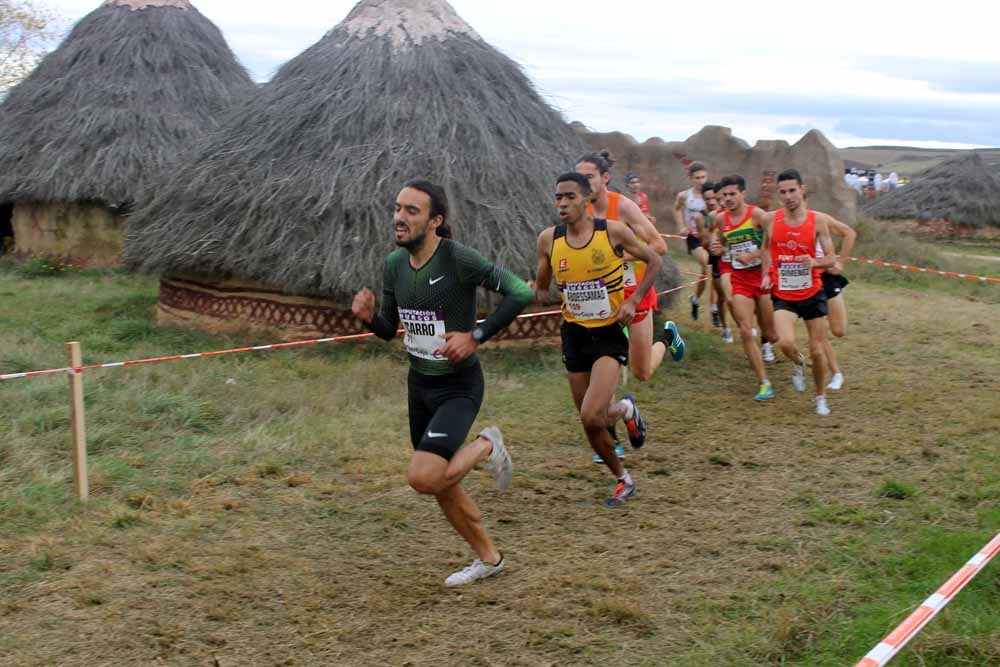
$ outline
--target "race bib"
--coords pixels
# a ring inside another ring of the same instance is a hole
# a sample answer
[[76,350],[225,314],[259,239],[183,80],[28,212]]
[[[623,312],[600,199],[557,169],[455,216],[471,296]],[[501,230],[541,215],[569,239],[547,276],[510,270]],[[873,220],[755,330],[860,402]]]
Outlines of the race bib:
[[445,327],[443,311],[420,310],[399,308],[398,312],[404,331],[404,345],[410,355],[423,359],[439,361],[443,359],[438,350],[445,345]]
[[797,291],[810,289],[813,285],[813,271],[800,262],[785,262],[778,265],[779,290],[784,291]]
[[596,320],[609,318],[612,312],[608,290],[603,280],[593,280],[591,281],[569,282],[564,284],[563,293],[566,307],[568,311],[576,320]]
[[627,288],[635,288],[638,284],[634,263],[630,261],[625,261],[623,264],[624,286]]
[[757,251],[758,247],[754,241],[749,240],[730,244],[730,255],[732,262],[733,269],[746,269],[755,268],[761,266],[761,261],[759,257],[749,263],[740,262],[737,258],[738,255],[745,253],[751,253]]

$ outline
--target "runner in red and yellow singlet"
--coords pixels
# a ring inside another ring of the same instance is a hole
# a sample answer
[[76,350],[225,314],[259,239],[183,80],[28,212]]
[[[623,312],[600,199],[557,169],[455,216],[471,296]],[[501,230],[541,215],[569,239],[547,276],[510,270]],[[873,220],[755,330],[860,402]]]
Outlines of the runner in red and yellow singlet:
[[759,388],[754,398],[759,401],[773,399],[774,391],[767,375],[761,350],[753,336],[753,323],[755,314],[761,326],[765,341],[772,342],[777,339],[773,327],[773,313],[771,301],[761,287],[761,226],[767,215],[763,210],[745,203],[746,182],[742,176],[726,176],[715,185],[724,210],[714,218],[715,237],[710,247],[717,252],[724,250],[729,256],[729,277],[732,294],[732,311],[741,333],[741,342],[751,367],[759,382]]
[[[816,413],[824,416],[830,413],[824,392],[827,363],[825,356],[827,301],[822,282],[822,270],[833,265],[837,259],[830,235],[827,215],[809,210],[804,204],[804,190],[801,175],[793,168],[778,175],[778,192],[784,208],[768,215],[763,225],[765,251],[762,256],[762,289],[772,289],[775,323],[782,352],[793,362],[792,383],[797,392],[805,391],[805,358],[795,340],[795,321],[800,318],[804,320],[807,328],[816,392]],[[817,257],[817,244],[822,249],[822,257]]]

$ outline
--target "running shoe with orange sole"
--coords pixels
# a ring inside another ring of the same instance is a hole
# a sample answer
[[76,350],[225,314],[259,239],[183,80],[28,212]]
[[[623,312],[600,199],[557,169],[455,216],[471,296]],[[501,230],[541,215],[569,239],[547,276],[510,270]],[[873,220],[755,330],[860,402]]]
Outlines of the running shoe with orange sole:
[[641,415],[637,404],[632,394],[626,394],[622,399],[631,403],[633,410],[632,418],[624,420],[627,430],[631,446],[636,449],[641,449],[644,445],[646,440],[647,434],[646,424]]

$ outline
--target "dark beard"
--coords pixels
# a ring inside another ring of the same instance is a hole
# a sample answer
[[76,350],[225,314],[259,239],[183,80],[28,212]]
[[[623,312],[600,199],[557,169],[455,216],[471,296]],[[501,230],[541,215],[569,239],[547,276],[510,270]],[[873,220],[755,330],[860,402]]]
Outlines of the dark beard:
[[396,241],[396,246],[404,248],[411,254],[422,246],[426,240],[427,236],[426,229],[423,233],[412,237],[406,241]]

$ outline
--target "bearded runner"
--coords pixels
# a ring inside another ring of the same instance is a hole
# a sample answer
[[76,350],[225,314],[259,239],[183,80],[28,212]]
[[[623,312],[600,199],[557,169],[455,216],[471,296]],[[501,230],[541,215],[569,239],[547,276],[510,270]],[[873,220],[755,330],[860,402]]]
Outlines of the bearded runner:
[[[495,266],[472,249],[451,240],[445,189],[426,181],[419,180],[408,183],[397,196],[394,226],[397,249],[386,259],[380,308],[376,311],[376,296],[366,287],[355,296],[352,311],[381,339],[392,340],[401,324],[404,330],[404,344],[409,355],[408,402],[411,441],[414,449],[407,476],[410,486],[419,493],[433,495],[453,528],[466,540],[478,557],[470,565],[448,576],[445,586],[468,584],[500,573],[506,562],[482,524],[479,509],[460,483],[470,470],[482,461],[493,473],[498,491],[505,491],[511,485],[512,463],[500,430],[493,425],[482,430],[473,442],[462,446],[478,414],[484,395],[484,378],[475,349],[512,322],[534,295],[528,285],[509,271]],[[476,290],[480,287],[503,294],[501,305],[482,325],[476,326]]]

